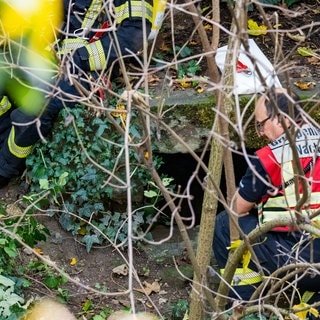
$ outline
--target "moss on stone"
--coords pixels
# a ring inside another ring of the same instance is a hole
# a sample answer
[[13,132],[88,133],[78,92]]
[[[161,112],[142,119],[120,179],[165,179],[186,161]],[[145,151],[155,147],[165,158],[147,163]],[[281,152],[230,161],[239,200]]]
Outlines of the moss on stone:
[[[189,92],[179,91],[170,96],[166,97],[163,110],[163,118],[167,124],[174,128],[185,128],[191,132],[194,132],[189,128],[200,128],[199,132],[210,131],[214,122],[215,114],[215,98],[214,94],[210,92],[206,93],[198,94],[193,91]],[[248,149],[257,149],[262,147],[266,142],[258,136],[254,124],[254,117],[255,101],[250,102],[251,96],[247,95],[239,96],[239,102],[241,110],[246,110],[242,120],[243,124],[247,124],[245,130],[245,144]],[[309,96],[305,94],[300,96],[300,99],[306,101],[303,107],[316,122],[320,123],[320,109],[316,102],[312,102]],[[232,126],[230,126],[230,139],[239,146],[240,142],[238,134],[232,130]],[[232,123],[236,123],[236,115],[232,112],[229,116]],[[153,103],[153,110],[155,110],[157,103]]]

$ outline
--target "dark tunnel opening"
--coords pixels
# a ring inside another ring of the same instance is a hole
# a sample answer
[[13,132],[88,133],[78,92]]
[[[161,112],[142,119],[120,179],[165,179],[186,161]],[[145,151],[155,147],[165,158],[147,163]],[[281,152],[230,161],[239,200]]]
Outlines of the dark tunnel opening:
[[[174,178],[174,183],[176,187],[180,186],[181,192],[184,192],[188,184],[188,181],[195,171],[197,167],[197,162],[190,154],[184,153],[177,153],[173,154],[159,154],[164,162],[159,171],[161,175],[165,175],[168,177]],[[203,169],[199,169],[198,175],[198,179],[194,179],[190,185],[190,193],[193,197],[191,203],[195,216],[195,223],[196,225],[200,223],[204,191],[201,184],[204,181],[205,173]],[[243,156],[235,153],[233,153],[233,161],[236,187],[238,185],[247,168],[247,162]],[[182,199],[180,214],[186,221],[191,217],[192,213],[188,200]],[[224,196],[226,196],[226,184],[225,175],[223,169],[220,184],[220,188]],[[209,156],[209,151],[205,156],[203,160],[205,164],[208,164]],[[223,206],[219,201],[217,213],[223,210]],[[169,208],[165,208],[164,212],[167,216],[171,214]],[[253,154],[255,150],[247,150],[247,154]]]

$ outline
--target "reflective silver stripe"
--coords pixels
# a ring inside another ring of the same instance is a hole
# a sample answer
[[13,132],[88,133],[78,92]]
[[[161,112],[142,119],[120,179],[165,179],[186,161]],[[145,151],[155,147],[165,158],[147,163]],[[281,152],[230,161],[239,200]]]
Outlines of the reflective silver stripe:
[[[131,17],[140,17],[140,18],[144,17],[149,21],[152,23],[152,19],[153,9],[152,5],[146,2],[143,5],[141,1],[132,1],[130,2],[131,6]],[[116,23],[120,23],[125,19],[130,17],[129,3],[127,2],[126,2],[120,6],[115,7],[116,19]]]
[[75,50],[88,44],[88,41],[84,39],[80,38],[67,38],[69,39],[64,39],[62,42],[61,48],[57,51],[57,54],[65,54]]
[[93,0],[91,3],[91,4],[86,13],[82,23],[82,28],[85,29],[90,29],[93,25],[97,18],[101,12],[101,10],[103,2],[102,0]]
[[[276,219],[290,217],[293,219],[295,218],[295,214],[294,210],[287,210],[285,211],[263,211],[262,219],[264,219],[259,222],[265,223]],[[307,217],[318,209],[313,209],[315,210],[310,209],[308,210],[301,210],[301,214],[306,217]],[[318,216],[311,220],[314,222],[320,222],[320,217]]]
[[7,96],[3,96],[0,102],[0,116],[6,113],[11,107],[12,106]]
[[22,147],[15,144],[15,129],[16,128],[12,127],[8,139],[8,146],[10,153],[17,157],[18,158],[26,158],[32,151],[33,146]]
[[[249,285],[261,282],[263,278],[260,274],[254,271],[249,268],[237,268],[233,276],[232,282],[231,284],[232,286],[237,285]],[[220,272],[223,276],[225,269],[221,269]]]
[[[291,195],[292,196],[281,196],[273,198],[269,198],[262,208],[262,204],[259,204],[258,213],[259,211],[259,222],[262,223],[281,218],[288,217],[295,218],[295,213],[294,208],[297,202],[295,196]],[[308,204],[311,208],[309,209],[302,209],[301,214],[306,217],[307,217],[314,212],[320,208],[320,192],[312,192],[310,196],[310,200]],[[320,216],[317,216],[312,220],[320,222]],[[283,208],[281,211],[277,210]]]
[[106,66],[106,60],[103,48],[101,41],[96,41],[86,46],[86,48],[89,54],[89,63],[90,69],[91,71],[100,70],[104,69]]
[[[283,195],[285,196],[274,197],[270,197],[264,205],[263,207],[264,209],[271,208],[271,209],[276,207],[279,208],[294,208],[297,202],[295,195]],[[320,192],[313,192],[310,194],[310,198],[308,202],[309,205],[319,205],[320,207]]]

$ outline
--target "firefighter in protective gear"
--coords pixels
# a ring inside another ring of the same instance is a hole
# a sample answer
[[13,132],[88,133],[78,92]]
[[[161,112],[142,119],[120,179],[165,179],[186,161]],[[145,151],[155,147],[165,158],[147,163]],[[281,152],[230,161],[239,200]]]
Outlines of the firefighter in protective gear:
[[[296,97],[290,97],[284,89],[273,89],[258,99],[255,110],[256,128],[259,135],[267,138],[270,142],[267,146],[257,151],[240,183],[235,199],[235,211],[238,215],[239,226],[245,234],[248,234],[260,224],[275,219],[283,217],[295,217],[295,206],[297,202],[297,189],[302,197],[301,178],[297,187],[293,165],[293,153],[286,135],[283,124],[288,128],[295,130],[295,144],[304,173],[310,192],[310,197],[301,210],[300,214],[306,218],[320,208],[320,129],[308,123],[303,123],[301,115],[301,108],[297,102]],[[313,239],[311,235],[296,230],[293,226],[278,227],[256,239],[252,248],[262,268],[266,275],[273,273],[280,267],[299,261],[320,263],[320,239]],[[220,267],[224,268],[228,258],[230,243],[229,218],[227,212],[221,212],[217,216],[213,245],[214,254]],[[238,299],[249,300],[255,288],[259,283],[249,282],[234,283],[234,291],[230,293],[230,297]],[[302,291],[309,291],[318,292],[320,285],[320,275],[311,274],[303,277],[298,283],[298,288]],[[259,270],[251,260],[249,267],[255,271]],[[319,223],[318,217],[309,223]],[[319,299],[319,295],[314,295],[313,299]]]
[[[89,91],[92,90],[88,81],[88,73],[96,71],[106,70],[122,57],[133,56],[143,48],[143,42],[150,32],[152,23],[153,0],[64,0],[65,21],[61,38],[57,46],[57,51],[63,58],[69,71],[82,86]],[[19,105],[15,105],[14,97],[7,92],[0,92],[0,188],[6,186],[12,177],[19,175],[24,169],[26,157],[31,153],[33,145],[38,141],[41,135],[45,137],[50,132],[54,120],[64,106],[72,107],[75,101],[84,101],[84,94],[79,92],[71,80],[63,75],[57,80],[55,86],[50,86],[50,98],[40,116],[35,116],[24,112]],[[108,27],[112,27],[113,32],[108,32]]]

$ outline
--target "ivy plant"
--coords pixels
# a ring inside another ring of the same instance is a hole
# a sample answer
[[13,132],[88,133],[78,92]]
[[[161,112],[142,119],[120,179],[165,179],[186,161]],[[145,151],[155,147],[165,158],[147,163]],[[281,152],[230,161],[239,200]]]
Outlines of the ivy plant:
[[[15,274],[18,270],[16,259],[19,255],[19,248],[22,248],[21,242],[22,242],[33,248],[39,241],[46,241],[46,236],[50,234],[48,229],[37,221],[33,216],[28,213],[21,217],[21,216],[8,215],[3,207],[0,206],[1,223],[0,224],[0,274],[10,275]],[[21,241],[17,241],[18,238]]]
[[0,319],[9,319],[14,320],[20,318],[17,316],[22,314],[24,310],[23,305],[25,300],[21,296],[16,293],[16,283],[11,279],[0,274]]
[[[38,143],[35,148],[33,154],[27,158],[27,169],[31,184],[31,189],[29,195],[25,197],[28,201],[48,210],[48,213],[53,215],[56,209],[64,211],[59,214],[59,221],[64,228],[76,235],[82,236],[82,240],[86,245],[88,252],[96,244],[102,244],[105,240],[125,242],[127,235],[126,190],[118,181],[125,181],[125,162],[122,135],[118,133],[106,118],[97,117],[81,106],[77,106],[70,110],[63,110],[46,144]],[[149,172],[140,161],[135,150],[130,148],[131,191],[135,199],[141,193],[143,199],[143,190],[150,180]],[[139,211],[133,217],[133,224],[137,232],[141,231],[152,217]],[[129,133],[131,137],[139,137],[139,129],[132,123]],[[162,160],[156,159],[154,164],[158,169]],[[121,120],[119,116],[116,120],[121,125]]]

